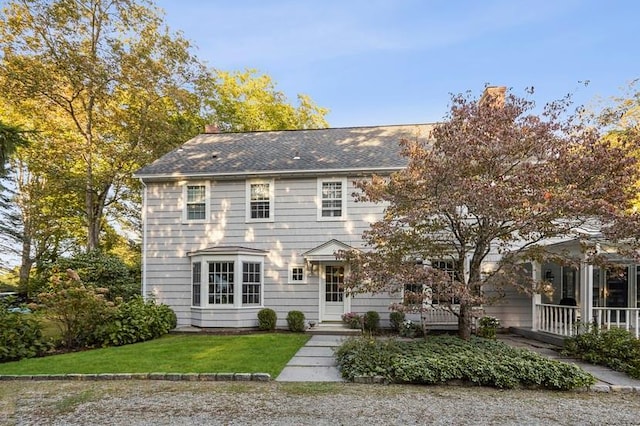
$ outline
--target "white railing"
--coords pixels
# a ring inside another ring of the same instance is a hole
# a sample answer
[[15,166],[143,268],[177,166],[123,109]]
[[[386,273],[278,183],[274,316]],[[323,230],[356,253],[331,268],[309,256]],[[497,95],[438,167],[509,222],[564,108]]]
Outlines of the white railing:
[[[457,329],[458,325],[458,317],[447,307],[436,305],[431,305],[421,313],[424,319],[427,328],[437,328],[443,326],[448,329],[450,328]],[[471,319],[472,323],[472,328],[475,329],[477,325],[478,319],[484,315],[484,309],[481,307],[472,307]],[[455,312],[459,312],[459,306],[455,305],[452,307]]]
[[577,329],[576,325],[579,318],[579,308],[574,306],[568,306],[545,304],[536,304],[536,320],[537,330],[562,336],[572,336],[576,334]]
[[601,307],[593,307],[593,325],[600,329],[622,328],[633,333],[636,338],[640,338],[640,308],[623,308]]

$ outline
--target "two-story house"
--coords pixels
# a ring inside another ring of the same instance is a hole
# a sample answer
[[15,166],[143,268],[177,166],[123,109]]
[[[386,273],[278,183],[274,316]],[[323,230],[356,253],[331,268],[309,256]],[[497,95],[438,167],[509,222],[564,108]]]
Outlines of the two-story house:
[[[400,170],[408,163],[400,154],[399,141],[404,138],[428,138],[432,124],[239,133],[207,133],[199,135],[136,173],[143,184],[143,293],[171,306],[176,312],[179,324],[200,327],[256,327],[258,310],[267,307],[277,311],[279,327],[286,327],[286,314],[292,310],[301,310],[308,320],[322,323],[336,321],[346,312],[379,311],[384,326],[388,323],[389,306],[399,295],[360,295],[349,298],[342,287],[346,265],[336,260],[335,251],[348,248],[363,249],[362,233],[382,215],[385,206],[354,201],[355,181]],[[573,323],[579,315],[590,318],[596,313],[607,319],[622,318],[627,327],[639,328],[636,299],[640,300],[640,269],[628,261],[615,270],[602,270],[587,263],[577,269],[551,264],[529,265],[534,278],[553,283],[557,291],[549,301],[511,291],[503,303],[484,308],[487,314],[498,317],[504,326],[528,328],[566,335],[573,332]],[[571,237],[556,244],[559,250],[574,249],[578,257],[584,235],[578,239]],[[567,306],[566,300],[572,300],[581,307]],[[497,254],[488,259],[488,263],[498,261]]]

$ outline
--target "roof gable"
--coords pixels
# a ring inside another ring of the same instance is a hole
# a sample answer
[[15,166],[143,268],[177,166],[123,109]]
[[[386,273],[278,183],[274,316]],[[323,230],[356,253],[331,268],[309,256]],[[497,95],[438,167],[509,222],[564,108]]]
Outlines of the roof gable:
[[201,134],[190,140],[178,148],[139,170],[134,176],[144,179],[175,179],[187,177],[229,177],[241,175],[272,175],[283,174],[361,171],[365,172],[398,170],[406,166],[407,162],[400,154],[399,142],[403,139],[411,138],[428,139],[433,125],[423,124],[419,125],[406,125],[325,129],[235,133]]
[[311,261],[329,261],[336,260],[335,253],[341,250],[345,250],[346,251],[351,250],[354,248],[336,239],[332,239],[302,254],[306,260]]

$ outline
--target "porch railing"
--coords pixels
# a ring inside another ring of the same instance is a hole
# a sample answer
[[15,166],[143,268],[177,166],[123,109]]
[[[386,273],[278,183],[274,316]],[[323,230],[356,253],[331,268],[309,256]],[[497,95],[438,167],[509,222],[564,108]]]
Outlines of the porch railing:
[[640,308],[623,308],[601,307],[593,307],[593,324],[600,329],[622,328],[633,333],[636,338],[640,338]]
[[546,304],[536,304],[536,316],[537,330],[562,336],[572,336],[576,334],[576,325],[579,318],[579,308],[574,306],[570,306]]
[[[580,319],[580,307],[546,304],[536,304],[535,320],[536,322],[535,326],[537,330],[561,336],[570,337],[575,335],[582,331],[578,326],[587,324]],[[587,323],[600,329],[621,328],[632,332],[636,338],[640,338],[640,308],[623,308],[601,307],[592,307],[592,317]]]

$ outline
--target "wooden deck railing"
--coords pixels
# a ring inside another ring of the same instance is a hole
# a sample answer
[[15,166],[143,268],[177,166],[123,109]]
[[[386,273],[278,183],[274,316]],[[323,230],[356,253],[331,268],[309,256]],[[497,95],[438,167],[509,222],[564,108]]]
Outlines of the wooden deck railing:
[[576,334],[577,329],[576,325],[579,318],[579,308],[574,306],[566,306],[547,304],[536,304],[536,316],[537,330],[562,336],[572,336]]
[[636,338],[640,338],[640,308],[622,308],[600,307],[593,307],[593,321],[594,325],[601,329],[622,328],[633,333]]
[[584,330],[584,326],[590,325],[602,329],[621,328],[633,332],[636,338],[640,338],[640,308],[628,308],[592,307],[592,318],[587,321],[581,321],[579,307],[547,304],[535,304],[535,326],[537,330],[561,336],[570,337],[575,335]]

